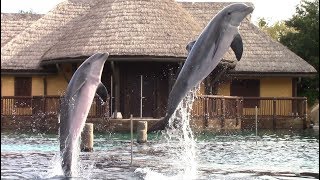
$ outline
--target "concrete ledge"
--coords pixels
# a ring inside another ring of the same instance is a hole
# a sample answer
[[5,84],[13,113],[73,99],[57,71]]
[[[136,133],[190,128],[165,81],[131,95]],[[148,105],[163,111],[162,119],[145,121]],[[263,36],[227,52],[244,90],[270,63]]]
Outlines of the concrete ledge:
[[[56,116],[35,117],[29,116],[17,116],[13,117],[5,116],[1,116],[1,130],[28,132],[41,132],[58,133],[59,124]],[[205,120],[202,118],[194,118],[190,121],[190,125],[194,132],[206,131],[210,131],[215,132],[223,130],[230,130],[251,129],[255,128],[255,119],[227,119],[221,120],[221,118],[216,118]],[[130,132],[130,119],[112,119],[92,118],[88,118],[86,123],[94,123],[94,132]],[[293,119],[276,119],[276,129],[304,129],[303,119],[297,118],[296,119],[292,118]],[[135,133],[138,121],[147,121],[149,128],[161,119],[145,118],[133,118],[133,126]],[[272,119],[258,119],[258,129],[273,129],[273,123]]]

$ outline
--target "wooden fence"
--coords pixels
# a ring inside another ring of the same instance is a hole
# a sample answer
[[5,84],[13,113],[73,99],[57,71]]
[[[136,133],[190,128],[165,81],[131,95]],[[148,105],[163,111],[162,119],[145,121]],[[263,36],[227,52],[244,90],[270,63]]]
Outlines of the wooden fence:
[[194,118],[208,119],[217,118],[224,118],[222,119],[229,118],[227,119],[240,118],[242,115],[242,97],[230,96],[224,96],[206,95],[202,95],[197,97],[196,97],[195,101],[193,105],[193,111],[192,113]]
[[[298,117],[303,118],[307,113],[307,98],[305,97],[279,97],[275,98],[271,97],[244,97],[243,100],[246,101],[255,101],[255,104],[258,108],[258,115],[261,117],[271,117],[277,119],[277,118],[286,117]],[[244,107],[243,110],[243,115],[247,117],[254,116],[255,114],[255,107],[248,108]]]
[[[42,96],[22,97],[10,96],[1,97],[1,116],[43,116],[54,115],[52,116],[58,115],[59,110],[60,106],[60,96]],[[91,118],[106,117],[110,117],[109,109],[108,103],[102,105],[100,99],[96,97],[93,101],[88,117]]]
[[[271,127],[276,130],[277,126],[286,127],[286,124],[291,124],[290,122],[301,119],[300,121],[304,129],[307,127],[307,110],[308,106],[306,97],[275,97],[277,98],[269,97],[244,97],[243,100],[245,102],[251,102],[248,104],[253,104],[257,106],[258,112],[258,117],[259,121],[263,121],[266,123],[267,121],[271,122],[269,126],[264,124],[263,127]],[[243,127],[253,122],[249,120],[255,119],[255,107],[243,107],[243,113],[242,122],[248,122],[243,124]]]
[[[276,125],[276,121],[283,119],[295,119],[299,118],[303,120],[304,128],[307,118],[307,98],[303,97],[279,97],[275,98],[271,97],[244,97],[226,96],[204,95],[198,97],[197,96],[193,105],[192,116],[195,120],[203,120],[205,125],[210,120],[216,119],[221,120],[221,127],[224,127],[223,123],[225,119],[235,119],[237,125],[239,121],[243,122],[247,120],[254,119],[255,115],[255,106],[258,106],[258,119],[265,119],[273,124],[274,129]],[[31,117],[40,116],[57,116],[60,105],[60,96],[42,96],[24,97],[6,96],[1,98],[1,116],[9,116],[13,117],[18,116],[27,116]],[[95,97],[88,116],[90,118],[110,118],[109,104],[102,105],[99,99]],[[251,120],[246,122],[251,123]]]
[[240,119],[242,123],[241,126],[244,127],[250,127],[254,124],[255,114],[255,105],[258,109],[258,118],[263,128],[267,127],[274,128],[280,128],[287,127],[285,124],[296,119],[300,119],[305,129],[307,121],[307,98],[303,97],[246,97],[224,96],[220,96],[204,95],[197,97],[193,105],[193,117],[197,120],[204,120],[207,125],[209,120],[220,120],[222,128],[225,119],[236,119],[236,126],[239,122]]

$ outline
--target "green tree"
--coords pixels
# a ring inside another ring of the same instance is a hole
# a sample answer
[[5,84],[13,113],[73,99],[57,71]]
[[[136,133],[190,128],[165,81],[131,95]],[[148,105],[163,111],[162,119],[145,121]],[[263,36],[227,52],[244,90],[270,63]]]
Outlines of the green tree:
[[287,35],[290,32],[295,32],[295,29],[291,27],[288,27],[284,21],[278,21],[273,24],[274,25],[269,25],[269,23],[263,18],[259,18],[258,21],[258,26],[261,30],[265,32],[273,39],[277,41],[280,41],[280,37]]
[[258,27],[261,29],[265,29],[263,28],[269,27],[268,23],[265,18],[258,18]]
[[315,101],[319,99],[319,0],[314,0],[312,1],[303,1],[297,6],[296,11],[292,18],[285,22],[287,26],[295,29],[295,31],[280,36],[280,42],[286,46],[314,67],[317,71],[317,75],[313,78],[302,78],[302,80],[298,87],[298,95],[308,97],[309,105],[313,105]]

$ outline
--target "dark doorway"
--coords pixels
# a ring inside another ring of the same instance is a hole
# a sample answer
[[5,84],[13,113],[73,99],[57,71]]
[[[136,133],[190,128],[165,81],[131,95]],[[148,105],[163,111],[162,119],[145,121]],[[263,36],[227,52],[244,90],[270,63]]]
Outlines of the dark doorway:
[[139,117],[140,115],[140,107],[139,109],[140,101],[140,79],[139,75],[132,75],[134,74],[127,76],[127,80],[126,87],[123,88],[126,88],[124,103],[124,116],[127,118],[129,118],[131,114],[135,117]]
[[140,62],[124,63],[124,62],[120,64],[121,99],[121,103],[120,108],[124,119],[125,118],[129,118],[131,114],[135,117],[140,117],[141,109],[141,84],[142,86],[142,117],[147,118],[158,118],[164,115],[166,107],[167,99],[169,90],[168,83],[168,76],[167,78],[168,70],[166,63],[148,62]]
[[[153,117],[155,116],[155,112],[156,104],[155,106],[156,100],[156,90],[155,85],[156,87],[156,81],[155,76],[153,76],[149,74],[149,75],[142,76],[142,94],[143,98],[142,109],[142,113],[143,117]],[[141,82],[141,77],[140,80]]]
[[125,102],[126,106],[125,111],[126,117],[131,115],[129,114],[131,114],[135,117],[140,117],[141,109],[141,82],[142,84],[142,117],[154,117],[155,106],[155,102],[156,98],[155,93],[156,89],[155,88],[155,83],[156,79],[152,75],[144,73],[146,74],[142,75],[131,75],[127,77],[126,98]]

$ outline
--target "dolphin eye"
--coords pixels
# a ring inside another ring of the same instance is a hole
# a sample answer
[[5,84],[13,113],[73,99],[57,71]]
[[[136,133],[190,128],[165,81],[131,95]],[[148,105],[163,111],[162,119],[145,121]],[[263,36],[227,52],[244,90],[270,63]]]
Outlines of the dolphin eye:
[[229,12],[226,14],[231,15],[231,12]]

